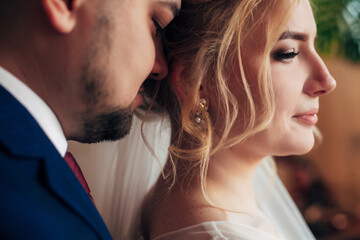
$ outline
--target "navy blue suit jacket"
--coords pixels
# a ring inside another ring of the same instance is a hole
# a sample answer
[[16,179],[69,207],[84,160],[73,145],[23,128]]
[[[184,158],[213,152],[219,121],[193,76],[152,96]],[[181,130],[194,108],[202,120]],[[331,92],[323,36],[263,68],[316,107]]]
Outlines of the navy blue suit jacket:
[[71,170],[31,115],[13,96],[0,86],[0,239],[44,239],[48,240],[59,239],[112,239],[103,221],[95,207]]

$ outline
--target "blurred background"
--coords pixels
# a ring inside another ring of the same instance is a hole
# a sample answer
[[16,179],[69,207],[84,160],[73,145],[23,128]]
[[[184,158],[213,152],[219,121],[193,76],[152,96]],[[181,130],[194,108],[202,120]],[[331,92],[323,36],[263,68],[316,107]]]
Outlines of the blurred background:
[[303,214],[306,220],[317,239],[322,240],[360,240],[360,0],[313,0],[313,9],[317,23],[318,33],[316,41],[316,46],[330,72],[337,81],[337,87],[333,93],[323,97],[320,101],[319,121],[318,126],[323,136],[323,142],[306,156],[293,156],[276,159],[280,176]]

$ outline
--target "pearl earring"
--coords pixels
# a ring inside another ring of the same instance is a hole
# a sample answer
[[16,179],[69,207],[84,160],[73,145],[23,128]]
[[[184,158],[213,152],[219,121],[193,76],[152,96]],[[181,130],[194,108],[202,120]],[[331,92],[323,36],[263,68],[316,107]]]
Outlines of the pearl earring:
[[[202,120],[203,120],[202,111],[199,109],[198,109],[195,114],[194,120],[196,122],[194,123],[201,124]],[[199,101],[200,106],[203,110],[208,111],[208,106],[207,102],[205,98],[200,98],[200,103]]]

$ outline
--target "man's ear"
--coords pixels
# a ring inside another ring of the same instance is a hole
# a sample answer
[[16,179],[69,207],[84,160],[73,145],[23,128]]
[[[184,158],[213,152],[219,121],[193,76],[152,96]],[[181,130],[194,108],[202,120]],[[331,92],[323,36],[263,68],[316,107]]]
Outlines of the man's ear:
[[54,29],[61,33],[66,34],[70,33],[74,28],[76,23],[75,9],[78,4],[79,0],[41,0],[42,4],[43,7],[51,25],[55,28]]

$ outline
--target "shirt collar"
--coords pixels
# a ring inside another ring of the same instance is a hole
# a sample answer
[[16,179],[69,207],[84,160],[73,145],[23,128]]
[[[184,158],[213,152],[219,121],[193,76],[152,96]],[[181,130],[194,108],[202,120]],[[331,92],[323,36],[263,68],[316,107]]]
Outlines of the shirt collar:
[[62,157],[64,157],[67,149],[67,142],[59,121],[53,112],[47,104],[33,91],[25,84],[10,73],[0,66],[0,85],[3,87],[19,101],[29,112],[36,121],[52,143],[58,151]]

